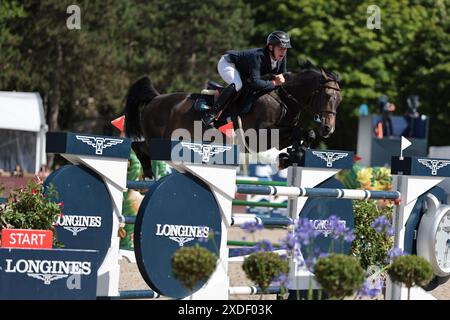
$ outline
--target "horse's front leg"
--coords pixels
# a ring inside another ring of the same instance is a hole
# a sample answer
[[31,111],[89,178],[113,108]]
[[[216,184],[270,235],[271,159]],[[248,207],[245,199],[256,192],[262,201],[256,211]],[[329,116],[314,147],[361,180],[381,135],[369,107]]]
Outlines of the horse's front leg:
[[313,143],[316,139],[316,136],[314,130],[308,129],[303,129],[299,127],[295,126],[293,129],[293,142],[292,147],[288,152],[290,156],[293,163],[301,163],[307,149],[309,149]]
[[135,141],[133,142],[132,143],[132,148],[140,162],[143,169],[144,177],[151,179],[153,178],[152,166],[151,165],[151,160],[146,142],[142,141]]

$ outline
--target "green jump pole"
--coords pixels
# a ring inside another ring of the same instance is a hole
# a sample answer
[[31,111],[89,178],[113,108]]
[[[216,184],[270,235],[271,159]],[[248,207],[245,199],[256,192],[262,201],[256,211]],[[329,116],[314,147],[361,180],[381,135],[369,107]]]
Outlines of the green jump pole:
[[[227,243],[228,246],[246,246],[251,247],[257,245],[258,242],[243,241],[235,240],[228,240]],[[274,243],[273,246],[276,247],[280,247],[280,244],[276,243]]]
[[241,200],[233,200],[232,204],[238,206],[244,206],[263,207],[282,208],[287,208],[287,203],[282,203],[262,202],[249,201]]
[[275,186],[287,186],[287,182],[279,181],[260,180],[243,180],[237,179],[236,182],[236,184],[250,185],[256,185]]

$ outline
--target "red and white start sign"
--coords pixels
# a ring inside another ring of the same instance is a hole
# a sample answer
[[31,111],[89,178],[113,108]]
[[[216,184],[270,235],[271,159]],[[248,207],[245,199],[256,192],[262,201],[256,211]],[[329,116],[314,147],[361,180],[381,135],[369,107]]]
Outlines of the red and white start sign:
[[15,229],[2,229],[1,234],[1,247],[8,248],[26,248],[33,249],[52,248],[53,238],[53,232],[49,230],[37,230]]

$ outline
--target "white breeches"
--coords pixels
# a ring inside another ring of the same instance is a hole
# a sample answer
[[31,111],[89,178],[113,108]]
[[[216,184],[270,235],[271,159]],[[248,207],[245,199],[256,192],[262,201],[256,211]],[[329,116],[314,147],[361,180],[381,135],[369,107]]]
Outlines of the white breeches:
[[235,67],[235,64],[229,62],[225,60],[226,59],[222,56],[218,63],[218,64],[217,68],[220,75],[224,81],[228,84],[234,83],[235,85],[235,90],[238,91],[242,88],[242,81],[240,75],[238,71]]

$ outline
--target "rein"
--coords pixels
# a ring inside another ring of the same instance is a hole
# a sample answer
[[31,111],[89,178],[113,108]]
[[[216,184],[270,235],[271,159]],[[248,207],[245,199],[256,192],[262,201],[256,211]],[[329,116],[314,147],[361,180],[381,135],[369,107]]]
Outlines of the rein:
[[[306,110],[308,112],[312,115],[315,122],[320,122],[320,115],[314,111],[314,106],[318,103],[320,104],[325,93],[325,89],[331,89],[339,92],[341,88],[338,88],[331,86],[325,84],[329,82],[334,82],[335,80],[330,79],[328,80],[322,81],[316,89],[312,91],[312,94],[310,95],[306,106],[300,103],[293,95],[289,93],[283,85],[280,86],[280,88],[288,99],[292,101],[302,109]],[[296,116],[294,120],[294,126],[297,126],[299,121],[301,109]],[[331,111],[321,110],[320,113],[326,113],[336,115],[336,111]],[[319,101],[315,98],[319,95]]]

